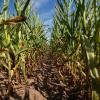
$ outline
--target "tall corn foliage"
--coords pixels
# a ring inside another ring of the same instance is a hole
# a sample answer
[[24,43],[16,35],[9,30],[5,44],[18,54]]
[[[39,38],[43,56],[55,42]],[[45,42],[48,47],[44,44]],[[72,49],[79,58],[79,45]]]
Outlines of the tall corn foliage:
[[[31,10],[31,5],[29,4],[25,11],[25,15],[26,19],[24,22],[17,23],[13,25],[14,24],[4,25],[0,24],[0,67],[6,70],[7,70],[8,74],[8,79],[10,84],[12,81],[13,77],[19,68],[22,72],[25,80],[27,83],[26,68],[26,57],[31,55],[33,60],[33,57],[35,60],[35,53],[40,50],[41,51],[45,50],[46,44],[46,40],[44,32],[42,23],[41,22],[37,16],[34,11]],[[10,17],[15,17],[12,15],[9,16],[8,11],[9,4],[10,0],[4,0],[4,2],[2,10],[2,14],[0,16],[0,23],[5,20],[10,19]],[[20,16],[22,10],[24,6],[27,1],[28,0],[15,0],[14,3],[14,5],[16,12],[13,12],[18,16]],[[32,13],[33,12],[35,13]]]
[[98,0],[57,0],[57,4],[55,13],[56,13],[55,17],[54,18],[54,25],[51,40],[51,46],[53,51],[61,55],[62,54],[67,60],[67,58],[71,59],[71,61],[75,60],[77,62],[83,60],[85,64],[86,62],[87,67],[87,71],[89,69],[88,73],[91,75],[92,83],[92,95],[93,100],[99,100],[100,94],[100,71],[99,73],[100,69],[100,1]]

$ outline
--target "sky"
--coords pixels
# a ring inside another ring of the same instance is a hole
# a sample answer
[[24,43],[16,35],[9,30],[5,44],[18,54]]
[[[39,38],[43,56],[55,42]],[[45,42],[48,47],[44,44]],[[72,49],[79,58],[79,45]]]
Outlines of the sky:
[[53,17],[54,13],[55,3],[56,0],[36,0],[38,1],[34,0],[32,0],[36,2],[34,3],[33,1],[33,6],[36,10],[38,14],[39,14],[41,19],[45,22],[49,21],[50,23],[50,21]]

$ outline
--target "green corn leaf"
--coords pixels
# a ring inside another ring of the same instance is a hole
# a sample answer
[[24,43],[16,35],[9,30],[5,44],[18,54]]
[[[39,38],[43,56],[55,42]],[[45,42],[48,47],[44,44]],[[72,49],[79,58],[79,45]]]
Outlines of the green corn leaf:
[[9,5],[10,0],[4,0],[3,8],[2,9],[2,13],[4,13],[6,11],[7,12]]
[[27,84],[27,79],[25,66],[25,56],[26,55],[22,54],[21,55],[20,61],[21,60],[20,64],[23,74],[25,81]]
[[98,69],[97,71],[96,64],[96,60],[94,51],[88,39],[86,39],[84,40],[86,53],[89,67],[90,67],[90,73],[93,78],[96,77],[94,78],[99,78]]

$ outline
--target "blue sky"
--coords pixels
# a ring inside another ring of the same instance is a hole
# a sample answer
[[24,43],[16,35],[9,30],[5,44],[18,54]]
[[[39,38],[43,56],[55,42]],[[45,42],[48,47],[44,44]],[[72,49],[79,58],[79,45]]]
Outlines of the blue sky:
[[53,17],[55,5],[55,1],[57,0],[36,0],[38,1],[33,0],[36,2],[34,3],[33,1],[33,6],[36,10],[38,14],[39,14],[43,21],[45,21],[49,20]]

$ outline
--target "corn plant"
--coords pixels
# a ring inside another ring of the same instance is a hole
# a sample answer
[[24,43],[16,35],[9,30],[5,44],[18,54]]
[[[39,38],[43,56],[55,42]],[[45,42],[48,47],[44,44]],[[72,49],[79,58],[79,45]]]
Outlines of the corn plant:
[[[10,26],[5,25],[4,26],[7,26],[6,27],[6,29],[5,30],[2,27],[3,27],[3,25],[2,24],[1,27],[2,29],[1,30],[2,34],[4,33],[2,32],[6,31],[9,34],[8,37],[6,35],[7,39],[7,40],[5,39],[5,36],[3,35],[1,37],[2,38],[4,38],[3,40],[4,40],[4,42],[2,41],[1,43],[0,41],[1,45],[1,48],[8,48],[14,51],[12,52],[16,55],[25,52],[23,51],[27,51],[28,47],[29,48],[34,51],[34,49],[41,49],[40,51],[44,49],[46,50],[46,44],[47,46],[46,41],[48,40],[46,40],[43,27],[42,22],[40,22],[39,18],[35,13],[31,13],[34,12],[30,10],[31,6],[29,5],[27,9],[26,8],[25,16],[27,16],[27,20],[26,21],[22,23],[18,23],[14,25],[8,25]],[[18,0],[20,1],[16,0],[14,3],[16,11],[17,14],[20,15],[22,7],[21,4],[22,4],[21,2],[23,1]],[[8,44],[6,45],[4,47],[4,44]],[[5,40],[7,41],[5,42],[5,41]]]
[[[100,9],[100,4],[99,6],[100,1],[98,0],[76,0],[57,0],[56,14],[54,18],[54,26],[51,39],[51,44],[52,50],[59,54],[62,54],[66,56],[65,59],[71,58],[72,60],[76,60],[76,62],[80,60],[82,60],[86,63],[88,72],[87,74],[89,73],[91,74],[92,84],[92,93],[94,96],[94,90],[96,94],[95,98],[93,95],[93,100],[99,100],[100,94],[100,88],[98,84],[100,84],[100,78],[98,68],[100,64],[100,52],[99,54],[100,48]],[[72,68],[71,70],[73,70]]]
[[[0,35],[0,67],[1,67],[6,70],[2,70],[7,72],[9,85],[8,88],[8,93],[10,93],[11,85],[15,75],[19,76],[20,72],[19,74],[18,71],[22,71],[26,84],[27,84],[26,64],[26,60],[27,56],[29,61],[30,59],[31,58],[34,62],[36,58],[36,56],[40,57],[39,52],[44,53],[44,50],[46,50],[46,40],[43,28],[43,26],[36,14],[32,14],[33,11],[31,11],[31,6],[32,5],[27,5],[27,2],[29,1],[27,0],[24,1],[20,0],[15,0],[14,3],[15,8],[17,16],[21,17],[22,15],[23,10],[24,12],[25,20],[23,21],[17,22],[18,20],[15,22],[13,21],[14,19],[16,17],[10,15],[11,17],[15,17],[14,18],[9,18],[8,10],[9,4],[9,0],[7,2],[4,0],[4,3],[2,11],[2,15],[0,15]],[[16,77],[16,81],[17,80],[21,77]],[[25,8],[26,4],[28,8]],[[30,68],[30,66],[27,67]],[[24,7],[22,6],[25,5]],[[24,10],[24,8],[26,9]],[[32,59],[31,57],[32,55]]]

